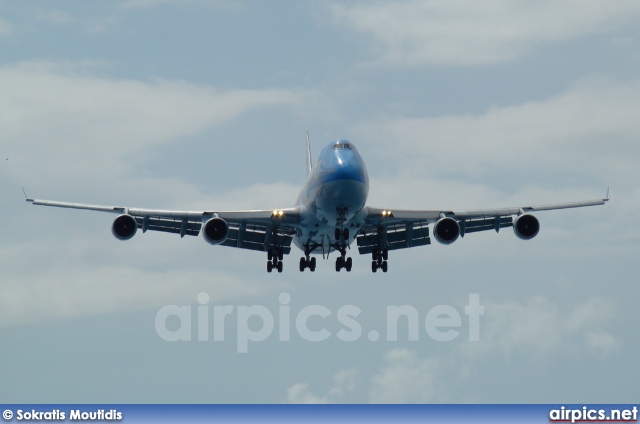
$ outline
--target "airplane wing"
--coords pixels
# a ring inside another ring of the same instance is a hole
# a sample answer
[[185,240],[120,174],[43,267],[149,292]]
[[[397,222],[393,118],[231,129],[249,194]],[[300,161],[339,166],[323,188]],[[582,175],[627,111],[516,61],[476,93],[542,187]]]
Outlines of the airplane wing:
[[[480,231],[493,230],[497,232],[502,228],[517,226],[521,231],[515,231],[520,238],[527,239],[533,238],[539,230],[539,224],[536,218],[529,214],[532,212],[592,206],[605,204],[609,199],[609,189],[604,199],[532,206],[525,206],[494,209],[462,210],[398,210],[367,207],[367,215],[365,223],[356,240],[360,254],[366,254],[377,251],[401,249],[431,244],[428,225],[435,224],[433,229],[435,238],[443,244],[449,244],[466,234]],[[527,217],[520,221],[523,216]]]
[[[186,235],[193,236],[200,234],[202,227],[210,220],[217,217],[227,223],[227,231],[224,238],[219,243],[210,241],[205,237],[210,243],[239,248],[262,251],[279,250],[286,254],[290,253],[292,240],[295,233],[296,227],[301,218],[299,208],[279,209],[275,210],[201,211],[157,210],[124,207],[83,204],[26,198],[28,202],[37,205],[115,213],[120,215],[114,222],[112,231],[118,239],[129,239],[134,235],[137,229],[174,233],[179,234],[182,238]],[[118,235],[115,227],[121,215],[127,217],[122,220],[124,232]],[[125,228],[127,219],[131,224],[136,223]]]

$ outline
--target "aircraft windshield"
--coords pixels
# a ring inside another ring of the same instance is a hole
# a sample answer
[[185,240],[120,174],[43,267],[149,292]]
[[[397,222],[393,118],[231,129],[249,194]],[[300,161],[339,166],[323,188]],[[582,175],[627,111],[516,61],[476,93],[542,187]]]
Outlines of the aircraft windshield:
[[334,149],[351,149],[351,147],[349,143],[340,142],[335,144]]

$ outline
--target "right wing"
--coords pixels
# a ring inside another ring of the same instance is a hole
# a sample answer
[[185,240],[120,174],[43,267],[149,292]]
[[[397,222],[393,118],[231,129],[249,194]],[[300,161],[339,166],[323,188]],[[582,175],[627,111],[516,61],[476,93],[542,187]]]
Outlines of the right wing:
[[156,210],[113,206],[109,206],[73,203],[26,198],[28,202],[37,205],[115,213],[121,215],[127,215],[135,219],[135,228],[132,237],[136,229],[166,232],[180,234],[181,238],[186,235],[197,236],[200,232],[203,225],[212,218],[220,218],[228,224],[228,232],[224,240],[219,245],[260,251],[281,250],[285,255],[291,251],[291,242],[301,218],[299,208],[268,210],[206,211]]
[[502,228],[514,226],[514,216],[520,216],[531,212],[603,205],[609,200],[609,189],[605,198],[585,201],[531,206],[456,211],[443,209],[439,210],[404,210],[386,209],[366,207],[367,216],[363,227],[357,239],[360,254],[366,254],[379,250],[392,250],[419,246],[431,244],[428,225],[433,224],[444,218],[450,218],[458,223],[460,236],[479,231],[493,230],[497,232]]

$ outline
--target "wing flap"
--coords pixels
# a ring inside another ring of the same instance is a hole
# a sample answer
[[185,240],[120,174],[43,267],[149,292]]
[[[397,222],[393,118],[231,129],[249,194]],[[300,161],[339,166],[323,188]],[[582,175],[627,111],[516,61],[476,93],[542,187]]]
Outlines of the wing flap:
[[421,246],[430,244],[429,230],[426,225],[420,225],[408,224],[406,225],[395,225],[384,228],[379,228],[369,231],[364,232],[357,237],[357,241],[358,249],[360,254],[369,254],[383,246],[388,250],[394,250]]
[[182,219],[170,219],[155,217],[144,217],[136,216],[137,227],[142,229],[146,232],[148,230],[172,233],[194,236],[198,236],[201,226],[201,222],[186,221]]
[[[462,220],[458,222],[461,228],[461,235],[464,236],[464,234],[490,230],[496,230],[501,228],[512,227],[513,225],[513,218],[510,216],[506,217],[498,217],[474,220]],[[496,220],[498,220],[498,224],[496,224]]]
[[293,234],[289,231],[283,231],[276,229],[274,237],[272,228],[255,225],[237,224],[231,223],[227,239],[220,245],[258,251],[267,251],[269,246],[276,246],[283,251],[284,254],[289,254],[291,250],[291,245],[293,238]]

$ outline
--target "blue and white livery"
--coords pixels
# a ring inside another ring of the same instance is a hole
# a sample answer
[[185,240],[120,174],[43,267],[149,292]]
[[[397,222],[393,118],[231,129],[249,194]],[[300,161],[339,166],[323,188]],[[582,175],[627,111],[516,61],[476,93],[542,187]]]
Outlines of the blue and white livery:
[[283,255],[290,254],[292,242],[303,252],[299,265],[300,271],[316,269],[316,254],[328,259],[331,252],[337,252],[335,270],[351,271],[352,259],[346,255],[354,241],[360,254],[371,254],[371,270],[388,272],[388,251],[431,244],[429,225],[432,225],[432,236],[441,244],[450,244],[469,233],[511,227],[519,238],[526,240],[536,237],[540,228],[539,221],[530,212],[601,205],[609,200],[608,191],[606,198],[586,201],[536,206],[527,206],[482,210],[398,210],[391,208],[377,208],[366,206],[369,189],[369,178],[365,164],[354,144],[344,139],[332,142],[323,149],[316,163],[312,164],[309,141],[307,136],[307,156],[308,176],[294,208],[270,210],[221,211],[215,210],[191,211],[152,210],[126,207],[90,205],[26,198],[28,202],[39,205],[112,212],[118,214],[112,225],[112,235],[121,240],[129,240],[139,231],[160,231],[193,236],[200,234],[210,244],[267,252],[267,272],[283,270]]

